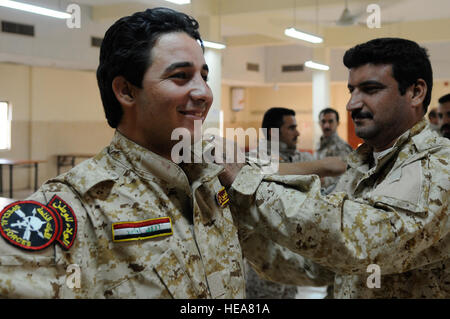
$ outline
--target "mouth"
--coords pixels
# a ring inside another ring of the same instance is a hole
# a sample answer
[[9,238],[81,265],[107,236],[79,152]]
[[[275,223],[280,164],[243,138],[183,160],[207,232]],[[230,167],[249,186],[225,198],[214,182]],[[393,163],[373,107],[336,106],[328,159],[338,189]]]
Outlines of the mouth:
[[193,110],[189,111],[184,110],[180,110],[177,112],[181,114],[185,117],[194,120],[204,120],[205,116],[204,115],[204,111]]

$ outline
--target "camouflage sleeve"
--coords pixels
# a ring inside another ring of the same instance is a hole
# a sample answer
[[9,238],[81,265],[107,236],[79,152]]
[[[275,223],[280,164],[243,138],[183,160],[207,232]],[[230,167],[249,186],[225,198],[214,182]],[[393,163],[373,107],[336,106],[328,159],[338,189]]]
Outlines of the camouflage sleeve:
[[[334,273],[293,252],[266,238],[258,233],[253,233],[247,237],[240,240],[244,256],[258,274],[264,279],[284,284],[302,286],[322,286],[330,284],[334,281]],[[245,228],[242,226],[241,231]],[[247,228],[246,233],[249,233]]]
[[257,169],[246,166],[239,173],[230,191],[233,203],[240,206],[239,227],[268,236],[280,244],[339,274],[365,273],[369,264],[378,264],[384,274],[404,272],[422,266],[447,259],[450,255],[449,244],[448,202],[450,185],[448,163],[448,149],[444,154],[415,162],[424,173],[416,176],[422,183],[415,186],[424,200],[425,214],[421,213],[418,205],[384,196],[367,195],[364,199],[350,200],[346,193],[336,193],[326,196],[320,195],[320,182],[317,176],[279,176],[275,175],[263,176]]
[[[0,238],[0,298],[54,298],[58,297],[59,287],[62,285],[63,277],[61,276],[64,271],[55,265],[55,249],[54,245],[38,251],[30,251],[11,245],[4,238]],[[42,203],[46,202],[43,193],[39,191],[29,199],[35,200]]]

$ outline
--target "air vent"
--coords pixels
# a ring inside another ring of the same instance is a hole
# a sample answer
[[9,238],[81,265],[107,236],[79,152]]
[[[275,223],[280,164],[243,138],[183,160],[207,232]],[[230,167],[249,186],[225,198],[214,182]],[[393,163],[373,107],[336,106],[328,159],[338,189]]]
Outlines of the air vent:
[[253,63],[247,63],[246,68],[249,71],[259,72],[259,64]]
[[103,39],[104,38],[95,37],[91,37],[91,46],[94,47],[101,47],[101,46]]
[[299,64],[297,65],[282,65],[282,72],[300,72],[304,70],[304,66],[303,64]]
[[1,24],[2,32],[17,34],[34,37],[34,27],[33,25],[29,25],[12,22],[4,21],[3,20]]

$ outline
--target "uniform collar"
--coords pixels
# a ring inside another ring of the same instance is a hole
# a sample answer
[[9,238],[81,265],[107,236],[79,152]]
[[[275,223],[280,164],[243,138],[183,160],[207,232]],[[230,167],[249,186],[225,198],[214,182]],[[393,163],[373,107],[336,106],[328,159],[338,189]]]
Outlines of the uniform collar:
[[326,146],[332,143],[333,144],[335,144],[339,139],[340,141],[339,135],[338,137],[337,132],[334,132],[333,134],[327,137],[326,138],[323,134],[320,138],[320,149],[321,149]]
[[[202,152],[210,142],[202,140],[196,143],[191,150],[193,155],[193,163],[189,164],[185,163],[179,165],[135,143],[116,130],[109,149],[109,154],[115,159],[124,165],[138,172],[137,173],[147,177],[156,177],[174,186],[178,186],[183,185],[188,186],[186,177],[189,177],[190,182],[198,179],[205,181],[213,178],[219,174],[224,168],[218,164],[206,163],[200,159]],[[195,171],[195,178],[193,178],[191,171]],[[185,190],[188,191],[187,187]]]
[[[414,143],[418,139],[417,136],[423,132],[426,125],[426,121],[423,117],[419,122],[415,124],[412,128],[406,131],[401,135],[399,136],[389,152],[385,153],[382,157],[379,158],[376,167],[381,167],[388,161],[407,143],[412,141]],[[373,152],[373,147],[372,147],[365,143],[364,143],[348,156],[348,164],[353,168],[361,168],[365,167],[367,169],[370,164],[374,163]],[[405,157],[403,160],[407,158]]]

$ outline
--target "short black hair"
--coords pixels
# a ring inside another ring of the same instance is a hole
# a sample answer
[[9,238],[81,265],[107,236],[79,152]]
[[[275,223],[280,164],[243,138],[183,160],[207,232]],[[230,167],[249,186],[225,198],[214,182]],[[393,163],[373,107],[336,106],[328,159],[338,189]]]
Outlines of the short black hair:
[[265,132],[267,140],[268,139],[270,139],[270,129],[273,128],[280,128],[283,124],[283,117],[286,116],[295,116],[295,111],[291,109],[279,107],[273,107],[266,111],[263,117],[262,126],[261,124],[262,128],[263,128],[267,129],[267,133]]
[[334,113],[336,117],[336,120],[339,124],[339,114],[335,109],[331,108],[327,107],[329,108],[322,109],[319,114],[319,121],[322,114],[325,114],[323,115],[327,114]]
[[97,80],[106,117],[109,125],[113,128],[117,127],[123,115],[122,107],[116,98],[112,88],[112,82],[115,77],[122,76],[133,85],[141,88],[143,76],[151,64],[151,50],[161,35],[173,32],[184,32],[200,43],[203,50],[203,42],[198,31],[199,25],[195,19],[183,13],[167,8],[153,8],[124,17],[116,21],[106,32],[101,45],[99,63],[97,71]]
[[439,98],[438,102],[441,104],[445,103],[450,102],[450,93],[448,94],[447,94]]
[[348,68],[355,68],[367,64],[392,64],[393,78],[398,82],[400,94],[405,94],[407,88],[416,83],[418,79],[422,79],[426,82],[427,88],[427,92],[423,102],[424,114],[427,112],[428,105],[430,105],[433,82],[432,68],[426,48],[421,47],[415,42],[410,40],[399,38],[378,38],[356,46],[346,51],[343,58],[344,65]]

